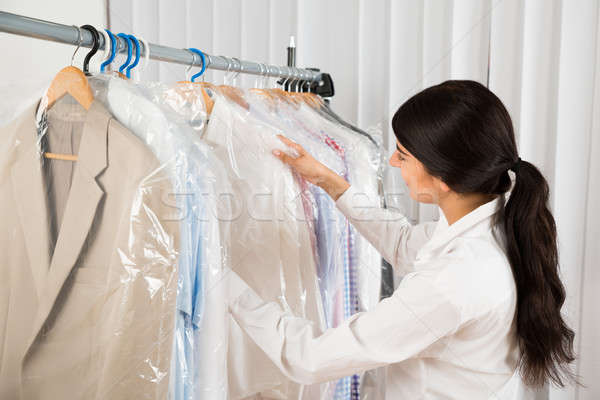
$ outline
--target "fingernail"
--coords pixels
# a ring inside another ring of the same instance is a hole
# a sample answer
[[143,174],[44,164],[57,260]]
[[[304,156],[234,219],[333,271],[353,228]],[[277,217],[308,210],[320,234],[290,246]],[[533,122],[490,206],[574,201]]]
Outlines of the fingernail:
[[282,153],[278,150],[274,150],[273,153],[274,155],[278,156]]

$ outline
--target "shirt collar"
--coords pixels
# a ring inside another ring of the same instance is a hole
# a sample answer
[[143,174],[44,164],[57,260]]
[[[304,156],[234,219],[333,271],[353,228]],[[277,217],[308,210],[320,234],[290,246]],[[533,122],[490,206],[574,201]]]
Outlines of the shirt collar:
[[453,224],[449,226],[443,212],[440,210],[440,217],[435,230],[431,238],[419,251],[417,259],[424,255],[440,249],[444,247],[455,238],[466,233],[479,233],[490,229],[492,222],[492,216],[504,207],[505,200],[504,195],[499,195],[498,197],[478,207],[462,217]]

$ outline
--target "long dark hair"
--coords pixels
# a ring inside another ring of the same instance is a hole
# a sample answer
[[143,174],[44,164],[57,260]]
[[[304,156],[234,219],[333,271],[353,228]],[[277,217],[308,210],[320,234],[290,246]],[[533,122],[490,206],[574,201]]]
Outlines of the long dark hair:
[[573,348],[574,333],[561,317],[561,308],[565,300],[565,289],[559,277],[558,264],[557,235],[554,219],[548,207],[549,187],[545,178],[533,164],[519,158],[511,119],[500,99],[480,83],[469,80],[449,80],[421,91],[403,104],[394,115],[392,125],[396,138],[405,148],[423,164],[428,173],[441,179],[454,191],[460,193],[504,194],[510,190],[512,183],[507,170],[515,169],[515,183],[503,213],[496,214],[506,237],[506,250],[517,287],[516,331],[520,350],[519,369],[524,382],[531,386],[540,386],[549,381],[563,387],[567,381],[577,382],[568,365],[575,359]]

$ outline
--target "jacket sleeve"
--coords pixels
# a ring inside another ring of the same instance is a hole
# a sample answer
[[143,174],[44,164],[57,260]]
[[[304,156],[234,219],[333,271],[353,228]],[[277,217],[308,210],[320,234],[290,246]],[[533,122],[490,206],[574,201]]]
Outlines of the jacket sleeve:
[[336,201],[337,208],[343,213],[362,236],[366,238],[395,269],[402,274],[414,271],[413,264],[418,250],[431,238],[437,222],[429,222],[413,226],[403,214],[387,209],[380,208],[373,199],[369,199],[366,195],[360,193],[354,186],[350,186]]
[[382,301],[370,311],[355,314],[341,325],[319,334],[311,321],[293,315],[277,302],[265,302],[234,273],[230,272],[230,285],[229,308],[234,319],[290,380],[305,384],[309,384],[332,380],[366,370],[409,359],[458,329],[460,322],[460,311],[424,272],[407,275],[392,296]]

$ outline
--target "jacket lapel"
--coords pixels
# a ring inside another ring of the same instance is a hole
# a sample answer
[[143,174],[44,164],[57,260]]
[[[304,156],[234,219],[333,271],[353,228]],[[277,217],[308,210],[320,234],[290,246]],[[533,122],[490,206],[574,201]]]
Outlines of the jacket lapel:
[[107,167],[107,136],[108,126],[111,116],[98,102],[94,101],[87,114],[84,126],[78,154],[78,159],[75,169],[62,223],[55,248],[45,281],[38,312],[35,318],[31,337],[26,348],[30,348],[51,311],[65,281],[70,274],[78,259],[91,227],[99,204],[105,193],[95,179]]
[[24,236],[29,261],[39,301],[43,292],[50,260],[49,237],[49,218],[47,210],[46,195],[38,148],[36,141],[37,131],[35,120],[35,111],[38,105],[33,105],[25,114],[26,118],[20,127],[17,133],[19,143],[17,151],[17,159],[11,170],[11,177],[13,190],[17,205],[17,210]]

